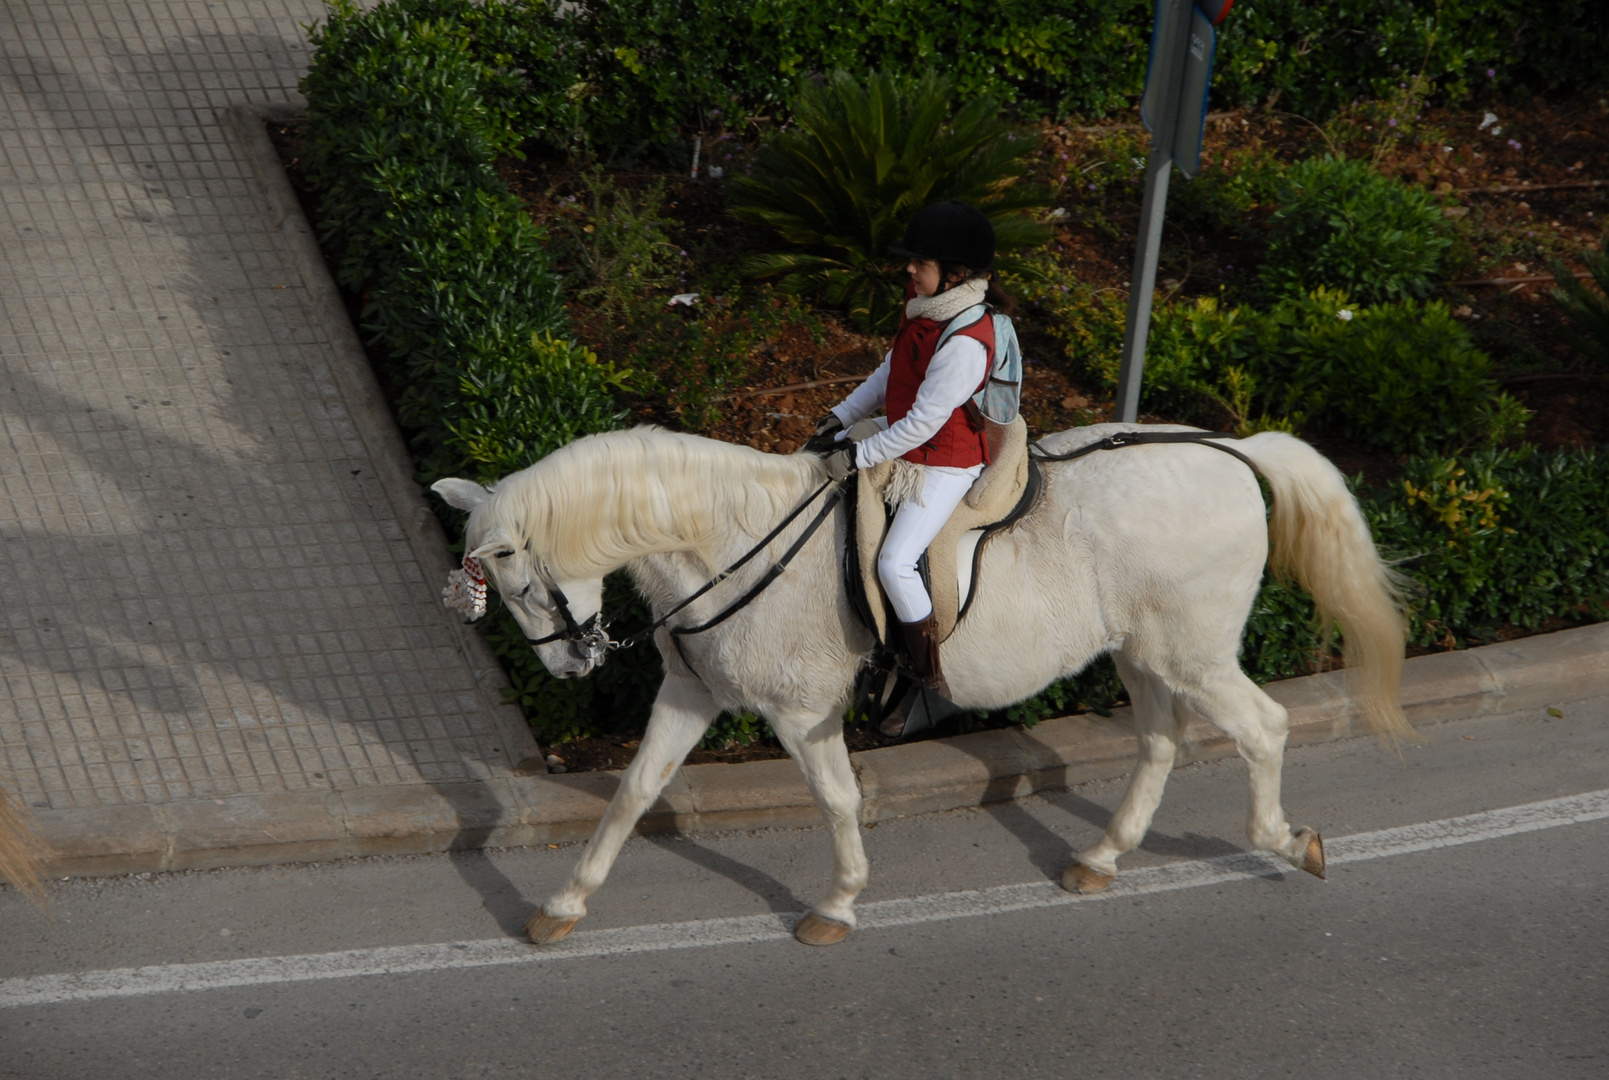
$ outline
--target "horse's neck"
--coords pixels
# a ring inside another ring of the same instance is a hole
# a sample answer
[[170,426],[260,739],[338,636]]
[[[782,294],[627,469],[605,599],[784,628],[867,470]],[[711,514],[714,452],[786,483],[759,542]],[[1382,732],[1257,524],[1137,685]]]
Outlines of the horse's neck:
[[736,561],[815,488],[806,472],[759,461],[755,475],[733,483],[689,484],[676,463],[660,461],[633,480],[641,485],[639,496],[655,506],[670,509],[683,534],[683,542],[672,548],[640,552],[626,566],[641,588],[651,599],[660,600],[681,596]]

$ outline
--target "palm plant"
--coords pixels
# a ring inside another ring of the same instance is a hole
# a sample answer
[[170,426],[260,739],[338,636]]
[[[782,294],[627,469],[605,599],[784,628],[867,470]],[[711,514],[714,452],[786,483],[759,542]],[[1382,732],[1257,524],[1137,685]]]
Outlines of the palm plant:
[[1020,181],[1034,139],[1012,134],[1000,121],[997,99],[977,97],[952,114],[953,81],[931,72],[918,82],[879,72],[863,83],[839,70],[819,84],[807,87],[793,106],[793,126],[771,136],[757,154],[753,171],[730,185],[731,213],[740,220],[770,226],[791,249],[752,257],[742,267],[750,276],[779,278],[781,289],[845,306],[853,320],[870,329],[886,329],[898,318],[905,280],[901,262],[886,252],[901,237],[909,217],[924,205],[949,198],[970,202],[989,216],[996,230],[999,270],[1021,272],[1023,266],[1011,254],[1046,242],[1051,231],[1028,213],[1049,203],[1050,193]]
[[1549,291],[1551,297],[1572,321],[1573,326],[1565,331],[1566,339],[1589,361],[1601,368],[1609,369],[1609,251],[1583,253],[1582,258],[1598,289],[1590,289],[1573,275],[1561,261],[1555,260],[1550,267],[1558,287]]

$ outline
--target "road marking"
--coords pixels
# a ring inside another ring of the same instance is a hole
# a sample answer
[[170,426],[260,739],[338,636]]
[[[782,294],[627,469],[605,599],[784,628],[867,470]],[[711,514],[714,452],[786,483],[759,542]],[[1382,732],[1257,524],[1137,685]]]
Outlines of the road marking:
[[[777,941],[790,938],[796,915],[769,914],[576,933],[558,945],[539,948],[507,938],[27,977],[0,981],[0,1008],[272,984],[518,964],[550,963],[598,957]],[[1121,874],[1108,891],[1090,896],[1072,895],[1047,881],[865,904],[858,909],[862,931],[1137,896],[1294,872],[1284,861],[1255,852],[1204,860],[1180,862]],[[1609,818],[1609,789],[1491,811],[1327,840],[1327,863],[1334,866],[1480,842],[1518,834]]]

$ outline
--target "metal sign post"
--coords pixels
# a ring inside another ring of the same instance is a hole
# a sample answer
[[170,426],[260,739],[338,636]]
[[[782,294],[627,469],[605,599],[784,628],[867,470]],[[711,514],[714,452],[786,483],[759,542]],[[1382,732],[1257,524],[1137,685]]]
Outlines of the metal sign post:
[[1153,135],[1146,171],[1139,233],[1114,414],[1118,421],[1134,423],[1138,414],[1146,339],[1149,327],[1168,185],[1173,165],[1189,180],[1198,169],[1215,44],[1214,26],[1228,13],[1232,0],[1157,0],[1147,80],[1141,103],[1142,120]]

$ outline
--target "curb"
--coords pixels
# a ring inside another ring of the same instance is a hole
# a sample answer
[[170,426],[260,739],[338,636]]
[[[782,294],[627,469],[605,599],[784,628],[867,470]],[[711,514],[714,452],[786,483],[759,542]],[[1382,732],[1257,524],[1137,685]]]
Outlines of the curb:
[[[619,772],[495,778],[477,783],[297,792],[38,813],[45,836],[56,852],[54,875],[88,876],[268,864],[485,847],[513,847],[576,841],[589,837],[619,782]],[[1030,730],[996,730],[862,752],[851,757],[862,789],[862,822],[985,804],[1127,775],[1135,753],[1127,706],[1109,718],[1081,715],[1044,721]],[[1405,711],[1416,725],[1546,707],[1609,693],[1609,627],[1607,623],[1407,661],[1402,691]],[[820,825],[822,818],[791,759],[742,763],[682,767],[640,826],[641,832],[694,832]],[[1291,712],[1290,744],[1321,743],[1363,734],[1346,699],[1343,671],[1271,683],[1264,689]],[[1177,757],[1179,764],[1233,755],[1234,744],[1215,728],[1196,721],[1187,730]]]

